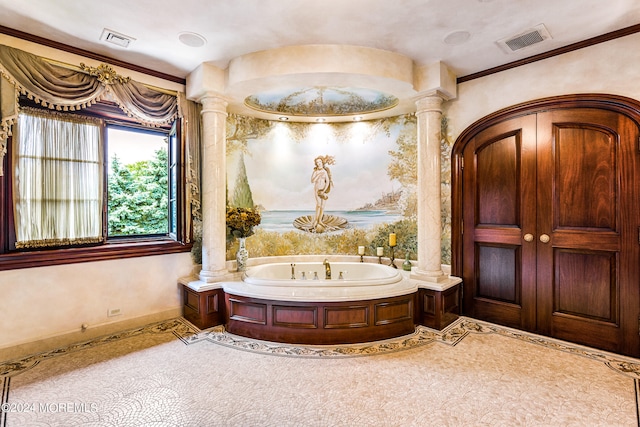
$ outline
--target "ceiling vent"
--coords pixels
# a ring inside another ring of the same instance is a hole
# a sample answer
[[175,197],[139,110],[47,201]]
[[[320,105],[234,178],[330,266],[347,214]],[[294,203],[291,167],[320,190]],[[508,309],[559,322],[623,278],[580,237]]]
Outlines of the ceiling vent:
[[513,53],[552,38],[544,25],[539,25],[513,36],[495,42],[507,53]]
[[129,46],[135,39],[131,37],[125,35],[105,28],[102,33],[100,40],[108,42],[116,45],[121,47],[128,48]]

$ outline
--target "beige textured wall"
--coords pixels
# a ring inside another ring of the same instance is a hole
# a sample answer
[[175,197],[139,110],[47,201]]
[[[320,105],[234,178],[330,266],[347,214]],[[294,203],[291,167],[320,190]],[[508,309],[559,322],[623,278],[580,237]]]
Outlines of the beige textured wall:
[[[34,341],[72,334],[68,341],[78,341],[93,335],[120,328],[137,326],[138,323],[179,314],[181,310],[180,294],[177,282],[180,277],[188,276],[192,272],[193,264],[189,253],[175,254],[76,264],[5,271],[0,271],[0,349]],[[0,34],[0,43],[28,51],[49,58],[76,65],[81,62],[96,66],[99,62]],[[143,82],[174,90],[184,90],[183,86],[118,67],[117,72]],[[108,309],[120,308],[122,315],[107,318]],[[80,332],[83,322],[90,327],[85,333]],[[117,323],[121,326],[109,327]]]
[[[189,275],[192,269],[190,254],[168,255],[0,272],[0,348],[77,331],[86,322],[90,328],[180,309],[180,302],[177,278]],[[445,103],[445,113],[449,119],[449,129],[454,139],[468,126],[480,118],[497,110],[526,101],[556,95],[591,92],[617,94],[640,100],[640,35],[637,34],[458,85],[458,99]],[[109,319],[106,312],[111,308],[120,308],[123,314]],[[7,44],[7,38],[0,37],[0,42]]]
[[[190,275],[193,267],[189,252],[156,256],[4,271],[0,271],[0,348],[71,333],[80,332],[83,322],[89,326],[86,336],[91,335],[91,330],[117,322],[133,321],[133,319],[166,313],[179,312],[181,306],[178,278]],[[120,308],[122,315],[107,317],[108,309]],[[84,335],[77,335],[80,341]]]
[[640,100],[640,33],[618,39],[485,77],[460,84],[458,88],[458,98],[445,104],[445,113],[449,119],[450,130],[454,139],[469,126],[479,119],[495,111],[523,102],[552,96],[582,93],[602,93],[620,95]]

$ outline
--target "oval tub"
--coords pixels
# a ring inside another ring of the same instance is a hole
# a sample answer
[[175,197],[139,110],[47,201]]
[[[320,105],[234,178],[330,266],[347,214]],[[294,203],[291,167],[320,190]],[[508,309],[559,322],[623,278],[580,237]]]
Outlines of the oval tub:
[[[269,341],[305,344],[330,344],[363,342],[380,340],[408,334],[415,330],[415,310],[418,285],[414,280],[409,280],[403,272],[388,266],[379,264],[351,262],[330,262],[332,279],[325,279],[325,269],[322,262],[301,262],[295,264],[295,279],[291,278],[291,263],[275,263],[259,265],[249,268],[243,275],[243,281],[223,283],[227,321],[226,328],[230,333]],[[314,272],[318,272],[318,280],[313,280]],[[301,279],[303,270],[308,279]]]
[[[320,301],[324,302],[381,298],[411,293],[417,291],[417,284],[407,279],[400,270],[381,264],[350,262],[329,262],[333,278],[325,280],[325,270],[322,262],[301,262],[294,265],[295,280],[291,278],[292,274],[291,263],[274,263],[258,265],[250,268],[243,274],[242,282],[230,282],[222,284],[225,292],[249,297],[288,301]],[[303,271],[307,279],[301,279]],[[319,279],[314,279],[316,272]]]

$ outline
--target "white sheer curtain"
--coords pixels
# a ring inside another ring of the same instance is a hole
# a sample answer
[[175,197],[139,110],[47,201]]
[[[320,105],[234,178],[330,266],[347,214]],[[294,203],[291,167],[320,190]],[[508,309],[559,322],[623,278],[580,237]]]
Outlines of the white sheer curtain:
[[14,217],[17,248],[31,248],[89,243],[102,241],[103,157],[102,129],[104,125],[101,120],[46,111],[42,112],[32,109],[20,111],[13,151],[14,177]]

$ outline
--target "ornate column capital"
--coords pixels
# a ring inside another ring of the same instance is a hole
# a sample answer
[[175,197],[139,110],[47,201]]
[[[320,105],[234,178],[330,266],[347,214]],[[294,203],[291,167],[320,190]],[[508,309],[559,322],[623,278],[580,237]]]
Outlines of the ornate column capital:
[[436,93],[431,93],[421,97],[415,99],[416,109],[416,114],[421,114],[431,112],[442,113],[442,103],[446,99]]
[[222,114],[226,117],[228,115],[227,110],[228,102],[225,97],[220,94],[213,92],[207,92],[196,101],[202,104],[202,114],[209,113],[215,113]]

